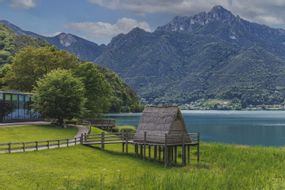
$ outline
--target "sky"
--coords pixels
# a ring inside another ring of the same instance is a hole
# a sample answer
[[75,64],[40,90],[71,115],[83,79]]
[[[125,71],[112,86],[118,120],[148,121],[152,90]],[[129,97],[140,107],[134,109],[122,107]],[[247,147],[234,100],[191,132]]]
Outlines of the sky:
[[235,14],[250,21],[268,25],[277,28],[285,28],[285,0],[0,0],[0,18],[9,21],[25,30],[32,31],[42,35],[53,36],[62,32],[71,33],[79,36],[99,44],[103,43],[107,44],[115,36],[121,33],[126,33],[136,27],[139,27],[150,32],[156,29],[156,27],[166,24],[175,16],[190,16],[203,11],[209,11],[214,5],[221,5]]

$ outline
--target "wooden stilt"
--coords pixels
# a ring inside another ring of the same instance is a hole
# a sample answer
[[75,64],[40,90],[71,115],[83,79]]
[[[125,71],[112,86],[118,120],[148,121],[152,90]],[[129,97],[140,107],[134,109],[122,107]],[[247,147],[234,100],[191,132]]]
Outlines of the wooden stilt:
[[187,154],[188,159],[188,163],[190,163],[190,153],[191,155],[190,150],[190,145],[187,145],[187,150],[188,156]]
[[143,159],[147,158],[146,157],[146,137],[147,133],[145,131],[144,134],[144,138],[143,151]]
[[167,134],[165,134],[165,138],[164,153],[164,166],[167,167],[168,165],[168,161],[169,157],[168,153],[167,140]]
[[140,148],[140,158],[143,158],[143,145],[141,143]]
[[199,163],[200,159],[200,134],[198,131],[198,137],[197,142],[198,140],[197,151],[197,160]]
[[186,161],[185,156],[186,158],[185,149],[186,151],[185,146],[184,135],[182,135],[182,165],[185,166],[186,165]]
[[177,164],[177,146],[175,146],[174,149],[174,158],[175,156],[174,160],[175,158],[175,164]]
[[151,145],[148,145],[148,156],[150,160],[151,158]]
[[157,146],[155,144],[154,149],[154,160],[158,159],[157,158]]

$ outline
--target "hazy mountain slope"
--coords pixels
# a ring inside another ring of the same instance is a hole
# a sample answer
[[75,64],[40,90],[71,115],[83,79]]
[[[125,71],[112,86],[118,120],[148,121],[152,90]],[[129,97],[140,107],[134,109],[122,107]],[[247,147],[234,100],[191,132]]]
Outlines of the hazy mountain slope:
[[48,37],[37,34],[33,32],[27,31],[24,30],[8,21],[4,20],[0,20],[0,23],[3,24],[9,28],[13,31],[19,36],[29,36],[34,38],[38,38],[44,40],[60,49],[68,51],[74,54],[80,58],[82,60],[89,61],[93,61],[104,51],[105,47],[105,45],[97,45],[97,44],[79,37],[71,34],[61,33],[57,35],[52,37]]

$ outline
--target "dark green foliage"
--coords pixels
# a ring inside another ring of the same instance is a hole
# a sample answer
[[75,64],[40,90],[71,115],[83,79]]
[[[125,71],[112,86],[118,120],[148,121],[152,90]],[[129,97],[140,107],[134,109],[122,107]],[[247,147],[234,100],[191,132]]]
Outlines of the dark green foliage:
[[33,92],[33,106],[35,110],[42,114],[42,116],[49,118],[57,118],[60,126],[62,126],[64,119],[71,119],[75,117],[80,117],[84,110],[84,106],[86,100],[84,96],[85,94],[85,90],[84,85],[79,79],[74,77],[70,71],[64,70],[54,70],[38,81],[36,86]]
[[85,117],[90,118],[94,117],[99,113],[103,113],[108,111],[110,106],[111,106],[110,100],[112,96],[111,88],[109,83],[110,82],[106,81],[105,77],[95,64],[90,62],[84,62],[86,63],[82,63],[75,68],[74,75],[78,77],[83,83],[85,87],[85,96],[87,99],[85,106],[86,110]]
[[3,121],[4,117],[13,112],[14,108],[13,104],[12,104],[9,102],[3,101],[5,100],[0,100],[0,109],[1,107],[0,112],[0,121]]
[[111,106],[109,110],[109,112],[141,112],[143,108],[143,105],[141,105],[139,99],[134,91],[116,74],[113,72],[109,70],[104,68],[98,67],[104,75],[106,79],[109,83],[111,88],[111,93],[110,102]]
[[10,72],[6,74],[5,79],[4,79],[10,89],[15,89],[17,90],[30,92],[33,88],[37,80],[41,78],[49,72],[56,69],[72,69],[76,67],[80,62],[76,57],[71,54],[64,51],[60,51],[52,47],[47,46],[47,47],[34,48],[32,47],[23,48],[22,50],[17,53],[12,64],[11,63],[11,68]]

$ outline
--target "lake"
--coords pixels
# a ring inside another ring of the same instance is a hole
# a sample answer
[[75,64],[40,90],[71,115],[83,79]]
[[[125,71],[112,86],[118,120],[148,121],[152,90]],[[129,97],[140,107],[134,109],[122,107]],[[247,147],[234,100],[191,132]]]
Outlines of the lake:
[[[201,132],[201,141],[224,143],[248,145],[277,146],[285,146],[285,111],[183,111],[183,116],[189,132]],[[140,114],[111,114],[107,116],[115,119],[118,125],[125,125],[125,124],[138,126]]]

